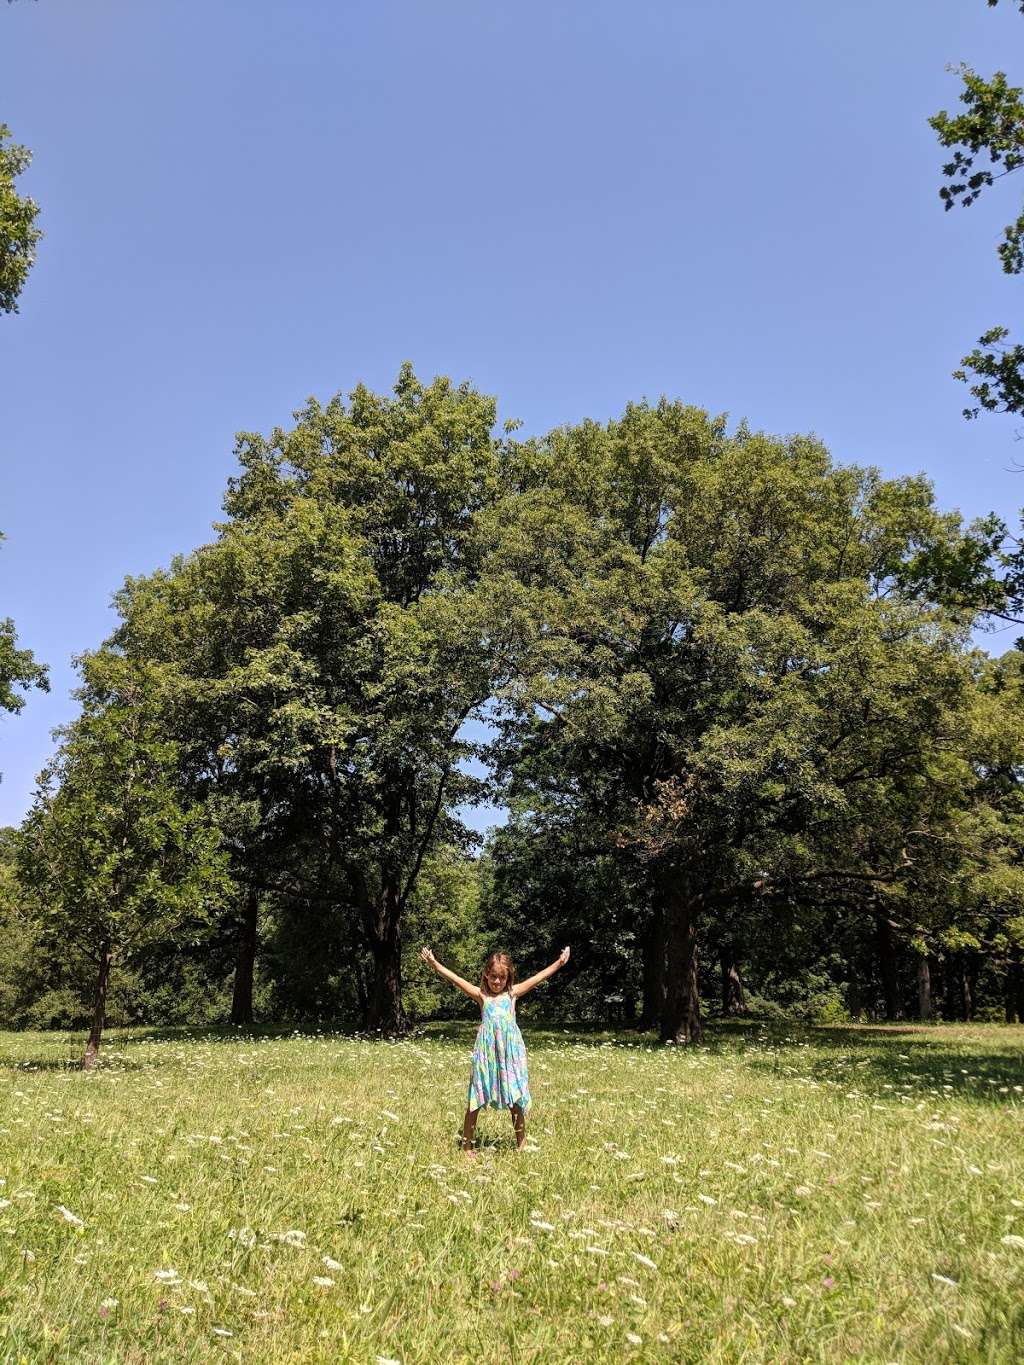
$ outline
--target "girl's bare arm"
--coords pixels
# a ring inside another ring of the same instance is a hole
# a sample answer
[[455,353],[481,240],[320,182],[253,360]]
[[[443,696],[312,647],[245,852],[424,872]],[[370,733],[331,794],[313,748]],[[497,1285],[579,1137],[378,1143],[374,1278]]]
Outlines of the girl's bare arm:
[[570,953],[570,948],[565,946],[556,961],[538,973],[513,987],[512,992],[514,998],[518,998],[534,988],[552,975],[569,961]]
[[470,983],[442,965],[435,957],[431,949],[424,947],[420,952],[421,957],[442,976],[479,1004],[483,998],[480,988]]

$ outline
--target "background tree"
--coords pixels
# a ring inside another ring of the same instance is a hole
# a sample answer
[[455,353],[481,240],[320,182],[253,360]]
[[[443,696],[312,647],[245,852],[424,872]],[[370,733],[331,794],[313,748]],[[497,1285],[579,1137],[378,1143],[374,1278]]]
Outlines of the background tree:
[[15,179],[25,171],[31,162],[31,154],[28,149],[12,142],[9,127],[0,122],[0,312],[18,312],[17,299],[35,259],[35,247],[42,233],[34,224],[40,208],[30,197],[19,195],[15,187]]
[[117,600],[124,621],[113,642],[127,657],[153,662],[165,678],[169,721],[196,796],[215,807],[246,902],[249,982],[259,897],[273,897],[278,924],[342,919],[322,940],[366,958],[365,1025],[392,1032],[403,1028],[401,926],[426,861],[435,847],[467,847],[472,837],[455,815],[455,807],[481,797],[485,785],[459,766],[474,750],[461,734],[465,721],[491,692],[491,661],[474,585],[479,571],[478,516],[493,495],[496,473],[493,400],[441,378],[424,387],[406,365],[390,398],[357,387],[346,403],[307,404],[292,430],[239,437],[240,474],[229,486],[218,539],[164,573],[129,582]]
[[[958,69],[964,86],[959,97],[966,111],[953,116],[943,109],[929,120],[942,146],[954,154],[942,167],[947,182],[939,191],[945,209],[972,204],[997,181],[1024,166],[1024,105],[1021,87],[1011,86],[1004,72],[998,71],[987,80],[963,63]],[[965,356],[953,376],[969,384],[977,405],[963,409],[965,418],[976,418],[982,410],[1018,413],[1024,411],[1024,345],[1008,343],[1009,329],[999,325],[982,334],[975,349]],[[1024,210],[1005,229],[998,253],[1004,272],[1018,276],[1024,269]],[[998,0],[987,0],[992,8]]]
[[605,429],[588,423],[510,451],[505,519],[490,566],[496,619],[509,634],[511,667],[494,759],[512,791],[539,811],[558,803],[628,856],[660,932],[650,936],[650,978],[664,974],[663,1039],[700,1038],[696,958],[702,925],[755,895],[792,898],[796,887],[878,886],[896,878],[903,855],[892,839],[850,838],[872,822],[875,802],[896,801],[901,782],[922,784],[930,753],[942,751],[968,671],[961,656],[967,620],[900,588],[902,577],[923,547],[960,544],[966,536],[956,519],[938,514],[924,480],[882,481],[874,471],[835,468],[819,443],[801,438],[779,441],[741,429],[732,437],[701,411],[664,402],[635,405]]
[[47,667],[36,662],[31,652],[17,647],[17,638],[14,623],[10,618],[0,620],[0,710],[17,713],[24,706],[24,697],[15,688],[26,690],[33,686],[45,691],[49,690]]
[[82,715],[62,732],[61,748],[41,777],[35,805],[28,819],[22,855],[25,872],[45,909],[51,933],[83,952],[95,965],[92,1024],[82,1063],[84,1069],[95,1065],[105,1021],[111,970],[155,942],[175,938],[203,920],[227,891],[218,837],[202,807],[183,803],[175,747],[162,734],[157,680],[133,664],[106,653],[83,658]]

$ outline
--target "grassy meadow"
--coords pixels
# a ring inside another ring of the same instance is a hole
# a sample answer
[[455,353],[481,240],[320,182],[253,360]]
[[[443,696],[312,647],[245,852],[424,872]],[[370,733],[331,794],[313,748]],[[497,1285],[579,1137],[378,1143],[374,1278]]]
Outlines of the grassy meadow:
[[1024,1357],[1024,1030],[995,1027],[714,1028],[707,1046],[690,1052],[656,1047],[632,1035],[545,1028],[525,1021],[534,1101],[527,1152],[516,1155],[507,1113],[482,1115],[478,1156],[467,1160],[457,1146],[473,1025],[438,1025],[397,1044],[328,1035],[196,1036],[143,1031],[110,1035],[97,1074],[74,1071],[82,1040],[54,1034],[0,1034],[0,1361],[201,1361],[414,1363],[584,1361],[804,1362],[1013,1361]]

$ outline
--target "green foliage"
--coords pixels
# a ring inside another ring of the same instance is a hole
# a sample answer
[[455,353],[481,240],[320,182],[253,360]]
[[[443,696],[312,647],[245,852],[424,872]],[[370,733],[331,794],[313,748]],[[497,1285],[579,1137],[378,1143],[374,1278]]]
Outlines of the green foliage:
[[27,689],[35,686],[47,692],[49,686],[46,666],[37,663],[30,651],[18,649],[14,624],[11,618],[0,619],[0,711],[19,712],[24,704],[24,698],[14,688]]
[[[474,750],[459,734],[465,719],[490,695],[493,664],[476,590],[482,552],[479,519],[497,488],[493,400],[441,377],[424,386],[405,365],[390,397],[357,387],[346,402],[307,403],[292,430],[239,436],[240,475],[230,481],[217,541],[147,579],[129,580],[117,601],[124,622],[116,634],[117,648],[158,670],[168,703],[165,720],[177,743],[189,788],[209,807],[230,848],[237,877],[277,900],[269,933],[276,980],[291,982],[303,1009],[329,1016],[347,955],[370,955],[364,1010],[371,1027],[400,1027],[401,924],[430,850],[471,840],[453,809],[481,798],[485,785],[459,766]],[[329,950],[310,975],[286,944],[298,936]]]
[[995,326],[981,336],[977,347],[961,359],[961,367],[953,372],[955,378],[966,381],[972,377],[978,381],[971,386],[971,391],[978,400],[978,406],[964,409],[964,416],[970,418],[977,417],[981,409],[1003,413],[1024,411],[1024,345],[1017,343],[1010,345],[1004,344],[1009,334],[1007,327]]
[[496,945],[491,942],[481,917],[481,864],[454,847],[440,847],[426,859],[411,898],[403,934],[403,956],[404,1002],[413,1019],[452,1013],[463,1015],[476,1011],[476,1007],[418,959],[419,947],[431,946],[441,961],[468,980],[477,981],[487,953]]
[[[952,117],[945,109],[929,119],[942,147],[953,150],[952,158],[942,166],[947,182],[938,192],[946,211],[958,204],[967,207],[976,202],[983,191],[1024,164],[1024,88],[1010,85],[1004,72],[998,71],[987,81],[963,63],[957,70],[964,84],[959,98],[966,110]],[[980,336],[977,347],[962,359],[953,377],[968,383],[978,405],[964,409],[964,417],[976,418],[982,409],[995,412],[1024,412],[1024,345],[1005,345],[1009,329],[997,325]],[[1024,211],[1005,227],[998,252],[1004,272],[1016,275],[1024,271]]]
[[0,312],[18,312],[17,299],[35,259],[35,247],[42,233],[34,225],[39,208],[30,197],[19,195],[14,186],[14,180],[26,170],[31,161],[31,154],[28,149],[10,141],[10,129],[0,122]]
[[30,887],[48,935],[54,943],[81,953],[89,962],[125,961],[204,922],[227,893],[219,835],[201,808],[182,803],[175,746],[161,735],[159,691],[154,677],[113,653],[102,653],[83,657],[82,715],[62,732],[58,755],[44,772],[19,852],[25,885]]
[[[740,971],[752,1005],[814,1022],[916,1009],[918,961],[932,964],[949,1001],[1011,1007],[1024,913],[1021,655],[988,664],[969,643],[978,614],[1003,609],[1016,593],[1005,527],[993,517],[969,527],[937,508],[928,481],[838,465],[812,437],[776,438],[667,400],[633,404],[605,427],[589,421],[529,441],[495,440],[493,401],[441,378],[423,386],[406,366],[389,397],[363,390],[302,409],[292,430],[242,436],[217,538],[164,571],[127,582],[117,599],[121,622],[111,643],[84,660],[83,710],[46,777],[0,908],[8,931],[0,962],[0,1001],[12,1023],[77,1019],[105,953],[121,962],[108,1007],[117,1019],[223,1020],[255,938],[255,1008],[280,1021],[401,1030],[404,1016],[470,1013],[414,956],[424,942],[471,980],[489,949],[507,948],[524,976],[571,942],[572,968],[526,1006],[594,1020],[661,1016],[663,1037],[699,1027],[698,994],[720,969],[726,1011]],[[477,861],[458,807],[486,797],[506,802],[511,816]],[[493,697],[492,742],[468,744],[461,727]],[[493,784],[465,771],[472,757],[490,760]]]

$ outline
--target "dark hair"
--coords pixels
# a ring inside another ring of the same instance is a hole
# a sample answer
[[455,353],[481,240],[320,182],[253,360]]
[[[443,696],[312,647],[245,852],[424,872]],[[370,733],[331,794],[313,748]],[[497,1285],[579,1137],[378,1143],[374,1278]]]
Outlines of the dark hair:
[[487,976],[492,967],[496,965],[504,968],[506,975],[505,989],[510,991],[515,982],[515,969],[511,958],[508,953],[501,951],[495,951],[490,954],[486,960],[481,975],[480,986],[484,994],[490,994]]

